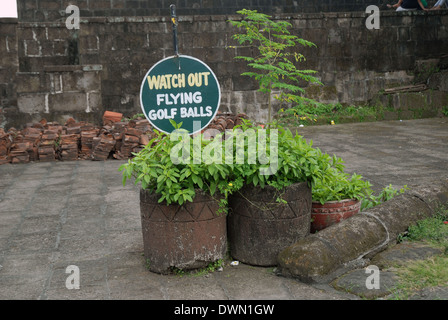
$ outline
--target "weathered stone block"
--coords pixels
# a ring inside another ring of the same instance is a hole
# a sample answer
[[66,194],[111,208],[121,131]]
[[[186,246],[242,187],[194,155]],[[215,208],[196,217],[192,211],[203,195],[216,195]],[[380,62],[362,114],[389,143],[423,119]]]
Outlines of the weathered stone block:
[[67,41],[63,40],[56,40],[54,41],[53,42],[53,53],[56,55],[68,55],[68,49],[69,45]]
[[424,109],[428,106],[427,100],[427,96],[423,93],[417,92],[419,93],[407,92],[409,93],[404,93],[400,94],[400,98],[401,106],[403,109],[412,110],[420,109]]
[[23,44],[24,44],[25,55],[33,57],[34,56],[42,56],[42,48],[38,41],[30,40],[24,40]]
[[52,94],[48,96],[48,104],[50,112],[84,112],[87,108],[87,93],[71,92],[66,93]]
[[89,3],[90,9],[110,9],[111,7],[111,2],[113,1],[107,0],[98,0],[90,2]]
[[126,0],[113,0],[112,2],[111,0],[111,5],[113,9],[120,9],[125,8]]
[[434,109],[440,109],[440,111],[443,107],[448,106],[448,92],[438,91],[439,90],[435,90],[430,93],[430,106]]
[[62,87],[64,92],[87,92],[96,90],[100,90],[101,86],[101,79],[98,72],[88,72],[79,70],[74,72],[64,72],[60,74],[62,78]]
[[46,94],[22,94],[24,95],[19,95],[17,99],[17,103],[19,111],[25,113],[29,114],[42,113],[46,111]]
[[78,89],[86,92],[95,91],[100,91],[101,89],[101,78],[100,73],[99,71],[95,71],[89,72],[84,71],[81,77],[77,79],[77,85]]
[[39,3],[39,9],[54,10],[59,10],[60,8],[60,3],[55,1],[45,0],[40,0]]
[[283,275],[294,277],[298,277],[302,281],[307,282],[311,282],[315,279],[326,275],[334,271],[341,263],[341,259],[333,249],[325,242],[314,235],[310,235],[310,236],[299,241],[286,249],[279,254],[279,265]]
[[101,93],[97,92],[91,92],[87,93],[87,98],[88,104],[86,110],[86,112],[97,112],[101,110],[102,110],[102,98]]
[[80,37],[79,46],[79,52],[82,53],[87,53],[93,51],[98,51],[100,46],[99,41],[99,37],[94,35],[88,35],[90,36]]
[[318,28],[322,28],[323,24],[323,23],[322,19],[318,18],[314,19],[308,19],[307,22],[307,28],[312,29]]
[[16,75],[17,93],[37,93],[41,91],[41,86],[40,81],[41,75],[38,73],[17,73]]
[[441,91],[448,92],[448,70],[443,70],[443,71],[436,73],[432,74],[428,80],[428,86],[432,89],[440,90]]
[[357,269],[350,272],[335,280],[333,285],[337,290],[344,291],[357,295],[365,299],[374,299],[388,295],[392,293],[394,288],[398,285],[399,277],[395,273],[388,271],[381,270],[381,284],[378,289],[367,288],[366,284],[366,280],[368,276],[366,273],[366,269]]

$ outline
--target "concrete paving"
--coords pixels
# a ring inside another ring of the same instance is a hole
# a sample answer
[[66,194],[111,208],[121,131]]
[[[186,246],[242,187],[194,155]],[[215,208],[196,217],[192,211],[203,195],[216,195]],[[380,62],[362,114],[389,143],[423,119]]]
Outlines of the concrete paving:
[[448,118],[434,118],[429,119],[394,121],[385,121],[322,126],[304,127],[297,130],[304,138],[313,140],[313,145],[330,154],[335,154],[345,160],[347,172],[360,174],[374,185],[374,190],[379,190],[390,184],[396,187],[430,184],[434,178],[448,177]]
[[[123,162],[110,160],[105,162],[81,161],[70,162],[36,163],[0,166],[0,299],[52,300],[57,299],[107,299],[225,300],[254,299],[258,300],[355,299],[353,295],[337,291],[326,285],[312,286],[293,279],[276,276],[272,269],[256,267],[241,264],[235,267],[226,265],[223,271],[198,276],[159,275],[147,271],[143,254],[138,187],[129,184],[123,187],[118,169]],[[300,128],[298,132],[324,151],[342,157],[346,162],[347,171],[359,173],[372,182],[377,190],[389,184],[399,187],[405,184],[412,186],[431,183],[432,179],[448,175],[448,118],[405,121],[394,121]],[[66,268],[73,265],[80,269],[80,289],[68,289],[71,274]]]

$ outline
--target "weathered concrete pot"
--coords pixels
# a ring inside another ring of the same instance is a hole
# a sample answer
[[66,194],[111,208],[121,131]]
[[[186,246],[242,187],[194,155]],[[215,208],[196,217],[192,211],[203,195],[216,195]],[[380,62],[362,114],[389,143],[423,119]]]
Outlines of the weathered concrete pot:
[[[231,254],[233,258],[248,264],[262,266],[273,266],[277,264],[277,255],[285,248],[308,235],[310,231],[311,207],[311,190],[307,183],[298,183],[288,187],[281,194],[273,187],[267,186],[263,189],[259,187],[247,186],[242,189],[240,194],[236,193],[229,198],[228,233]],[[275,201],[280,194],[287,204],[281,204]]]
[[172,204],[168,206],[164,202],[158,203],[160,195],[152,194],[145,190],[140,190],[140,200],[144,253],[149,265],[149,270],[158,273],[168,273],[173,267],[186,270],[204,267],[210,263],[224,258],[227,248],[226,217],[224,213],[217,215],[218,202],[214,199],[200,190],[196,190],[196,195],[193,203],[187,202],[182,205]]
[[311,218],[311,233],[322,230],[330,226],[348,218],[356,214],[360,211],[361,205],[361,201],[354,199],[346,199],[339,201],[329,201],[323,204],[313,201],[312,203]]

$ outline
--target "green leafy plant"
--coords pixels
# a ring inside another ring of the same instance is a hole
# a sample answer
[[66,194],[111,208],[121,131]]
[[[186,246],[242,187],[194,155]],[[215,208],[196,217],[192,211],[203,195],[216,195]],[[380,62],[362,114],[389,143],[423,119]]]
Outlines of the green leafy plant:
[[172,273],[179,277],[189,276],[193,276],[195,277],[207,275],[207,274],[215,272],[219,269],[222,269],[224,266],[224,260],[220,259],[218,260],[210,263],[205,267],[200,269],[194,270],[184,270],[176,267],[172,267],[171,270]]
[[275,89],[281,91],[281,94],[276,96],[276,99],[286,102],[297,102],[306,99],[299,95],[305,91],[299,86],[299,82],[303,81],[320,84],[319,80],[313,76],[316,71],[312,70],[298,70],[295,64],[305,60],[303,54],[296,52],[292,50],[298,45],[309,47],[316,46],[313,43],[291,34],[288,29],[293,25],[285,21],[273,21],[271,16],[252,10],[244,9],[236,12],[243,16],[242,21],[229,21],[232,25],[244,31],[245,32],[233,35],[233,39],[237,41],[241,45],[252,48],[256,51],[255,56],[237,56],[236,59],[244,60],[254,71],[242,73],[242,75],[254,78],[259,84],[259,91],[268,94],[268,122],[271,122],[272,106],[271,92]]
[[[154,193],[160,194],[159,203],[164,202],[168,205],[175,203],[181,205],[187,201],[192,202],[198,189],[216,197],[220,205],[219,213],[227,211],[228,196],[238,191],[245,185],[251,185],[263,187],[269,185],[280,191],[278,201],[282,203],[281,192],[285,187],[297,182],[308,182],[311,186],[319,180],[325,179],[324,174],[331,166],[340,166],[336,157],[332,158],[317,148],[312,148],[312,141],[308,142],[304,140],[302,136],[292,134],[290,130],[284,128],[274,123],[266,130],[256,126],[246,119],[242,124],[227,132],[223,141],[223,134],[219,134],[212,140],[205,139],[201,133],[186,144],[181,144],[177,137],[161,133],[155,130],[156,135],[144,149],[138,153],[119,169],[123,174],[123,185],[129,179],[134,178],[136,184],[140,183],[142,188]],[[193,155],[199,151],[201,155],[207,150],[213,150],[213,161],[195,161],[194,156],[192,161],[173,161],[173,154],[177,156],[181,150],[180,146],[184,145],[188,155]],[[235,139],[236,143],[232,143],[232,148],[227,148],[224,141]],[[177,124],[172,121],[173,126],[180,132],[181,124]],[[185,138],[185,134],[190,139],[185,131],[183,137],[180,133],[179,138]],[[254,140],[243,137],[249,134]],[[229,154],[233,155],[229,161]],[[238,136],[244,138],[238,140]],[[259,143],[264,139],[265,143]]]
[[[312,193],[312,199],[323,204],[329,201],[339,201],[347,199],[351,199],[362,200],[366,197],[371,195],[371,184],[369,181],[363,180],[362,176],[355,173],[350,176],[349,174],[345,173],[341,170],[336,170],[332,168],[328,172],[325,180],[320,180],[314,185]],[[339,164],[342,160],[338,159]]]
[[442,114],[447,117],[448,117],[448,106],[444,106],[442,110]]
[[364,198],[362,200],[361,210],[369,209],[393,198],[397,195],[399,194],[403,194],[405,191],[409,189],[406,185],[399,189],[394,188],[392,185],[389,185],[382,189],[380,193],[376,196],[371,192]]
[[[325,172],[331,167],[340,165],[336,157],[331,157],[327,154],[322,152],[319,148],[314,148],[312,141],[307,142],[302,136],[293,134],[289,129],[286,129],[276,123],[271,123],[267,130],[265,130],[266,142],[266,154],[268,159],[273,151],[277,153],[277,158],[275,163],[276,171],[272,174],[264,175],[262,169],[266,169],[267,165],[258,157],[254,163],[245,162],[247,163],[233,165],[233,170],[234,176],[238,176],[243,178],[245,184],[263,187],[269,185],[280,191],[284,188],[294,183],[301,182],[307,182],[312,186],[319,181],[325,178]],[[251,150],[258,153],[261,150],[250,147],[251,141],[248,139],[244,141],[245,160],[249,158]],[[245,121],[235,129],[240,129],[244,132],[255,128],[250,121]],[[260,131],[254,130],[257,137],[257,141],[260,141]],[[274,142],[271,133],[275,130],[277,142]],[[258,149],[264,144],[258,143]],[[282,202],[281,195],[278,200]]]
[[405,234],[400,235],[400,240],[419,241],[428,241],[434,244],[439,244],[443,246],[448,250],[448,206],[440,206],[436,211],[435,215],[431,217],[419,221],[415,224],[410,226],[409,227]]
[[[183,144],[172,135],[167,135],[154,129],[156,135],[143,150],[138,153],[119,169],[123,174],[123,185],[128,179],[135,178],[135,184],[140,183],[142,188],[161,195],[158,203],[165,201],[167,205],[174,203],[181,205],[188,201],[192,203],[198,189],[202,190],[212,196],[216,196],[220,206],[219,212],[225,212],[226,208],[228,195],[242,186],[242,180],[238,178],[232,182],[231,167],[225,164],[215,163],[188,161],[176,163],[171,155],[175,155],[174,159],[179,159],[179,145],[185,145],[190,156],[196,152],[193,148],[197,148],[202,152],[213,141],[205,139],[202,134],[196,137],[196,143]],[[178,124],[172,121],[173,126],[183,134],[178,134],[179,139],[188,137],[188,132],[180,130],[182,123]],[[217,157],[225,155],[222,151]]]
[[355,105],[344,106],[340,103],[332,104],[327,104],[309,100],[307,101],[302,101],[287,109],[281,108],[278,113],[278,121],[285,125],[295,126],[300,125],[309,126],[307,125],[324,124],[329,124],[333,120],[338,123],[371,121],[383,118],[383,111],[381,107],[373,106],[353,106]]
[[408,299],[419,290],[426,288],[446,285],[448,278],[448,208],[445,204],[436,209],[436,212],[434,216],[419,221],[415,224],[410,226],[406,232],[398,237],[399,242],[406,241],[414,241],[428,243],[432,246],[444,249],[444,253],[439,255],[422,260],[411,261],[404,266],[397,267],[395,271],[399,277],[398,283],[394,289],[392,299],[400,300],[404,300]]
[[344,172],[345,167],[343,159],[333,156],[332,165],[325,171],[322,179],[316,181],[313,186],[312,195],[313,201],[319,202],[322,204],[329,201],[339,201],[347,199],[355,199],[361,201],[361,211],[378,205],[391,199],[397,195],[405,192],[409,188],[405,185],[402,189],[397,189],[390,185],[383,188],[379,194],[375,195],[372,189],[372,184],[361,176],[355,173],[351,175]]
[[134,120],[139,118],[143,118],[144,120],[145,116],[143,113],[138,113],[128,118],[127,117],[123,117],[121,120],[121,122],[124,122]]

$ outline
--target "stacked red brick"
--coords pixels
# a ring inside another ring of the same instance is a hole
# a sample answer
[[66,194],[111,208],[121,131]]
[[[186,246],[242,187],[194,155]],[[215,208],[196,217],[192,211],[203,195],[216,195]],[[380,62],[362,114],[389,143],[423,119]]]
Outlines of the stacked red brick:
[[106,160],[108,159],[110,154],[114,148],[116,143],[116,142],[112,134],[106,129],[102,129],[99,136],[93,138],[93,142],[92,147],[93,147],[92,158],[94,160]]
[[206,129],[214,129],[219,131],[222,132],[226,130],[232,130],[235,126],[243,124],[242,123],[242,119],[247,119],[247,118],[246,114],[240,114],[236,115],[229,113],[218,113],[214,119]]
[[13,137],[13,142],[10,147],[9,156],[10,161],[15,164],[20,163],[25,163],[29,162],[29,155],[27,151],[29,149],[29,145],[25,143],[23,143],[23,137],[21,133],[15,129],[14,128],[11,130],[7,132]]
[[[48,122],[44,119],[37,123],[27,124],[26,128],[20,131],[12,128],[6,132],[0,128],[0,164],[11,163],[26,163],[30,161],[52,161],[59,160],[66,161],[82,159],[87,160],[105,160],[112,158],[123,160],[130,158],[148,144],[155,134],[148,120],[141,118],[123,121],[123,114],[107,111],[103,117],[103,127],[98,127],[86,122],[78,122],[72,118],[68,119],[64,125],[53,122]],[[207,129],[215,129],[221,131],[232,128],[236,125],[241,124],[241,119],[247,117],[243,114],[236,115],[219,113]]]
[[43,130],[38,126],[36,127],[28,127],[23,130],[22,129],[23,139],[23,143],[24,143],[28,144],[26,148],[27,151],[29,155],[29,160],[32,161],[37,161],[39,158],[38,151],[38,147],[41,140]]
[[99,128],[98,128],[91,124],[85,124],[81,126],[81,147],[80,156],[84,159],[90,159],[93,151],[93,139],[98,136],[99,132]]
[[73,161],[78,159],[78,152],[79,146],[80,134],[74,133],[68,134],[66,129],[65,133],[60,136],[59,155],[59,159],[65,161]]
[[9,155],[11,146],[13,141],[13,136],[12,138],[11,134],[7,133],[1,128],[0,129],[0,165],[5,164],[10,162],[10,160]]
[[81,126],[85,123],[77,123],[75,119],[69,118],[65,124],[65,130],[61,136],[60,144],[59,149],[59,159],[64,161],[77,160],[79,157],[79,150],[81,138]]
[[56,160],[56,150],[59,146],[60,142],[60,136],[62,132],[63,127],[57,123],[46,123],[42,134],[40,143],[38,149],[39,161],[46,161],[48,162]]

